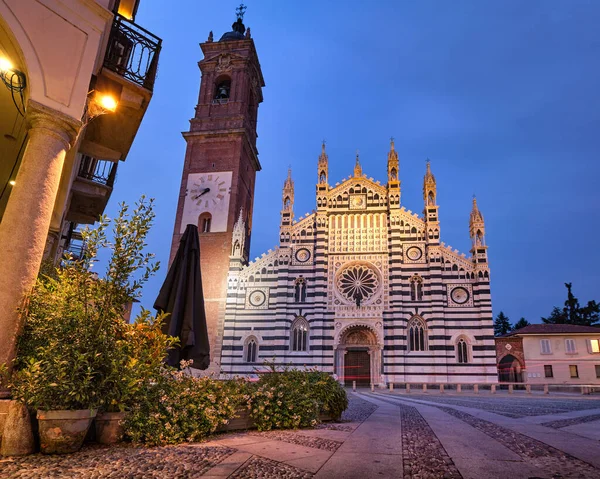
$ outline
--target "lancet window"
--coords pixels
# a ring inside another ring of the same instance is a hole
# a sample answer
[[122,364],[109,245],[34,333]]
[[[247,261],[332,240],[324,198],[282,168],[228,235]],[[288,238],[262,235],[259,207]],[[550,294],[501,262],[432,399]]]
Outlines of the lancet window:
[[307,351],[308,349],[308,334],[309,328],[308,323],[303,317],[299,317],[292,323],[291,330],[291,342],[290,346],[292,351],[296,352]]
[[423,281],[421,277],[415,275],[411,278],[410,283],[411,301],[421,301],[423,298]]
[[255,363],[257,358],[258,347],[258,343],[255,337],[251,337],[246,341],[245,350],[245,359],[246,363]]
[[423,351],[427,350],[426,331],[425,323],[421,318],[415,317],[409,322],[408,329],[408,351]]
[[468,353],[468,345],[464,338],[461,338],[457,341],[456,346],[457,362],[460,363],[467,363],[469,362]]
[[297,278],[295,282],[295,293],[294,298],[295,302],[305,302],[306,300],[306,290],[307,286],[305,278],[301,277]]

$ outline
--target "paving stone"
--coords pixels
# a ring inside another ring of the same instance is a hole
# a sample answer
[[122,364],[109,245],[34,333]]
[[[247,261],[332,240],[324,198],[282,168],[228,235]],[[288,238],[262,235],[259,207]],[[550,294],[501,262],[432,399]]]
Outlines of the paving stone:
[[255,431],[248,434],[252,435],[259,436],[271,439],[313,448],[329,451],[335,451],[341,446],[342,442],[322,438],[313,436],[305,436],[298,432],[280,431],[273,431],[257,432]]
[[596,415],[581,416],[573,418],[559,420],[546,422],[541,424],[543,426],[549,427],[557,429],[569,426],[581,424],[595,421],[600,420],[600,414],[594,414]]
[[450,397],[437,395],[411,394],[410,399],[422,400],[442,404],[453,405],[472,408],[479,409],[513,418],[520,418],[530,416],[549,415],[583,410],[600,408],[600,400],[577,400],[559,399],[548,397],[541,398],[537,397],[526,398],[496,397],[487,396],[483,397],[468,397],[462,398],[454,396]]
[[126,478],[133,479],[156,478],[173,478],[184,479],[201,476],[236,450],[225,447],[205,447],[185,445],[153,448],[143,448],[128,446],[94,446],[85,447],[77,453],[65,455],[47,455],[37,454],[28,456],[7,458],[0,461],[0,477],[4,479],[31,479],[59,477],[64,478],[90,479],[101,478]]
[[285,464],[258,456],[254,456],[243,465],[233,474],[228,477],[233,478],[252,479],[268,479],[272,478],[291,479],[309,479],[313,477],[313,474],[304,470]]
[[548,473],[552,478],[582,478],[597,479],[600,475],[600,470],[591,465],[547,444],[509,429],[452,408],[441,406],[436,407],[462,420],[473,427],[485,433],[525,459],[529,463]]

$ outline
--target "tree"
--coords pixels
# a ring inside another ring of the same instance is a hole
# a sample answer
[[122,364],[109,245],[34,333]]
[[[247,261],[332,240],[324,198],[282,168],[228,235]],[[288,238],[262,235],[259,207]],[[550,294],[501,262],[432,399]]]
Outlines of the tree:
[[530,323],[523,317],[521,317],[515,324],[512,331],[517,330],[530,325]]
[[501,311],[495,319],[494,322],[494,335],[497,336],[503,335],[509,333],[512,329],[512,325],[511,325],[508,317]]
[[540,318],[546,324],[562,324],[585,325],[590,326],[600,322],[600,304],[593,300],[589,301],[586,306],[581,307],[578,299],[572,294],[572,283],[564,283],[568,291],[567,298],[562,309],[555,306],[549,316]]

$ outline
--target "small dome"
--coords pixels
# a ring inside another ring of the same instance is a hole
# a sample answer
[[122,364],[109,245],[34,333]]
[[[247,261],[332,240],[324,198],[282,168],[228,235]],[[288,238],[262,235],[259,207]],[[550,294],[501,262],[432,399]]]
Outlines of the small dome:
[[244,34],[246,29],[240,17],[237,21],[232,24],[232,31],[226,33],[220,38],[219,42],[227,41],[231,41],[244,40],[245,38]]

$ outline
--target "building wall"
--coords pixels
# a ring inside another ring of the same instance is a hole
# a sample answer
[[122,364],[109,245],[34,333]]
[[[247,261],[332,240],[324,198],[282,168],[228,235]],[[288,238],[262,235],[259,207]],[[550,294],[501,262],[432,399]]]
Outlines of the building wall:
[[[591,352],[588,341],[592,339],[600,339],[600,330],[598,336],[587,335],[583,334],[578,335],[570,334],[534,335],[523,335],[523,346],[526,364],[526,382],[531,383],[582,384],[600,384],[600,378],[597,378],[595,366],[600,366],[600,354]],[[550,340],[551,354],[542,353],[540,343],[542,339]],[[575,353],[567,353],[565,339],[571,339],[575,341],[576,349]],[[546,378],[544,372],[544,365],[551,365],[553,370],[553,378]],[[571,378],[569,365],[577,365],[579,378]]]
[[[377,343],[369,352],[378,356],[373,363],[381,366],[372,379],[374,383],[397,382],[497,382],[497,377],[488,270],[478,269],[472,260],[430,237],[425,220],[403,208],[391,208],[386,187],[361,175],[346,180],[327,193],[327,202],[312,214],[308,214],[282,230],[280,245],[246,266],[232,258],[229,279],[221,361],[222,371],[227,374],[251,374],[266,360],[274,360],[278,364],[306,365],[341,375],[344,334],[352,328],[361,328],[373,335]],[[359,306],[340,292],[340,274],[353,265],[367,267],[376,278],[376,291]],[[420,316],[426,326],[426,351],[408,351],[407,328],[411,319]],[[309,322],[309,349],[305,352],[291,352],[291,324],[300,316]],[[260,346],[256,362],[250,365],[244,358],[247,341],[254,337]],[[469,363],[458,364],[456,344],[461,337],[467,340]],[[411,298],[410,279],[418,275],[423,282],[423,296],[421,300]],[[306,301],[302,302],[295,299],[295,286],[300,277],[307,283]],[[451,300],[451,291],[458,286],[470,293],[464,305]],[[366,207],[355,208],[351,203],[351,188],[366,196]]]

